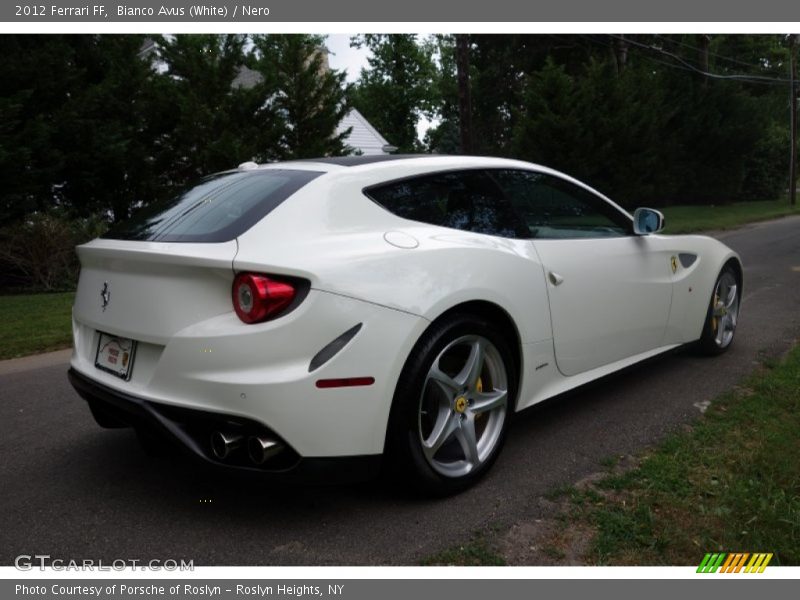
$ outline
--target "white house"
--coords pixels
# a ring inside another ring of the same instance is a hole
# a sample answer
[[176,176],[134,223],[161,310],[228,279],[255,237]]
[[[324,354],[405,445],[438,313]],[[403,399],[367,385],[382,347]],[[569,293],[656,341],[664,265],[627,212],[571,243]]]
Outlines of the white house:
[[388,154],[387,150],[391,147],[386,139],[375,129],[357,109],[352,108],[344,117],[337,128],[337,134],[346,130],[352,128],[349,134],[344,139],[345,144],[364,155]]

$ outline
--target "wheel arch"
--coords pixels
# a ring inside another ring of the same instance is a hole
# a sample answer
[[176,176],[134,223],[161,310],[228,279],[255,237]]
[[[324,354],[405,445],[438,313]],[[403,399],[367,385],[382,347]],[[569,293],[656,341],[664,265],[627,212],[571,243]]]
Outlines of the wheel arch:
[[728,265],[732,267],[736,277],[739,288],[739,297],[741,302],[743,291],[743,267],[740,260],[737,256],[731,256],[725,262],[720,270],[720,274]]
[[[496,324],[508,338],[516,372],[516,392],[513,401],[509,402],[509,406],[516,407],[522,384],[523,357],[521,336],[515,321],[508,311],[496,303],[480,299],[476,299],[458,303],[446,309],[433,318],[424,330],[420,332],[405,359],[401,370],[401,374],[395,384],[395,392],[406,366],[413,356],[420,342],[429,330],[451,315],[459,313],[474,315]],[[387,448],[389,432],[389,425],[394,417],[395,409],[395,400],[393,392],[392,405],[389,412],[384,435],[384,453]]]
[[[455,305],[444,311],[431,321],[429,328],[454,313],[463,313],[475,315],[497,325],[500,330],[508,340],[511,349],[517,376],[517,385],[516,394],[518,395],[521,387],[523,362],[522,343],[520,333],[515,321],[508,311],[496,303],[485,300],[470,300]],[[513,399],[515,406],[517,398]]]

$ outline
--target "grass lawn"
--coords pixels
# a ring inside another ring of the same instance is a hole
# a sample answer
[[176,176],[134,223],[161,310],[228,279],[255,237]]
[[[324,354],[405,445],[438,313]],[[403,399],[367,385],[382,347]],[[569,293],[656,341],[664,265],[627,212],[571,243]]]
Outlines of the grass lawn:
[[785,199],[778,201],[746,202],[713,206],[671,206],[663,209],[666,221],[665,234],[676,234],[703,231],[730,229],[747,223],[766,220],[793,214],[800,214],[800,202],[793,207]]
[[74,292],[60,293],[0,296],[0,360],[69,347],[71,343],[71,309],[74,297]]
[[583,522],[598,532],[587,560],[597,564],[674,565],[698,565],[706,552],[774,552],[773,565],[800,565],[800,395],[800,350],[798,346],[783,363],[769,365],[737,390],[721,397],[711,405],[706,414],[690,431],[672,436],[646,457],[638,468],[621,475],[610,476],[596,484],[594,489],[572,493],[573,513],[566,518]]

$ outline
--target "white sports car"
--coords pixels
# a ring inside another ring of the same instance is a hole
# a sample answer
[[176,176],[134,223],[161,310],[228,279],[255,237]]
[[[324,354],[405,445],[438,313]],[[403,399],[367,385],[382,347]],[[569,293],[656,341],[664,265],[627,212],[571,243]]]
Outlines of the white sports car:
[[162,434],[205,462],[230,469],[304,480],[366,477],[387,464],[429,492],[448,493],[463,489],[485,473],[499,454],[512,415],[541,401],[658,354],[692,342],[711,355],[725,351],[734,339],[742,288],[742,266],[736,253],[708,236],[658,236],[664,222],[660,212],[642,208],[631,215],[604,196],[564,174],[527,162],[494,158],[390,155],[319,159],[263,165],[251,163],[209,177],[176,198],[77,248],[82,267],[73,313],[74,352],[69,376],[101,426],[135,426],[143,435]]

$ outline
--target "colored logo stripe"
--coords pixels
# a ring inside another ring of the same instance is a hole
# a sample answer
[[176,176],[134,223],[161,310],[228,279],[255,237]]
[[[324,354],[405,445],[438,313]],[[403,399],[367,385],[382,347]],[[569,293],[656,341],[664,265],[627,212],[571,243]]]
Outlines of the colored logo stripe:
[[698,567],[696,572],[701,573],[714,573],[718,571],[722,573],[763,573],[765,569],[773,557],[773,553],[707,553]]

